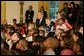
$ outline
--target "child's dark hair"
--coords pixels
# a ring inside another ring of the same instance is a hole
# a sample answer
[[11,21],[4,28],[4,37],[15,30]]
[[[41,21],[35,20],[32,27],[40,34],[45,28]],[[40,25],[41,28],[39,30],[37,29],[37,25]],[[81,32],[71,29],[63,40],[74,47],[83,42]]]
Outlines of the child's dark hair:
[[61,11],[57,11],[59,12],[56,12],[56,14],[60,13],[61,15]]
[[13,19],[13,21],[18,21],[15,19]]
[[64,3],[64,5],[68,5],[68,3]]
[[55,33],[56,32],[49,32],[47,36],[48,37],[54,37]]
[[55,26],[55,24],[52,20],[51,23],[51,25]]
[[45,31],[43,30],[39,30],[40,33],[40,31],[43,32],[45,35]]
[[77,37],[82,38],[83,37],[81,33],[77,31],[78,32],[73,32]]
[[64,23],[65,21],[65,20],[62,16],[62,18],[60,18]]
[[39,35],[35,37],[34,40],[36,42],[41,42],[45,41],[45,38],[43,36],[39,36]]
[[51,20],[50,17],[46,17],[45,21],[46,20]]
[[75,3],[73,2],[69,3],[72,4],[75,9]]

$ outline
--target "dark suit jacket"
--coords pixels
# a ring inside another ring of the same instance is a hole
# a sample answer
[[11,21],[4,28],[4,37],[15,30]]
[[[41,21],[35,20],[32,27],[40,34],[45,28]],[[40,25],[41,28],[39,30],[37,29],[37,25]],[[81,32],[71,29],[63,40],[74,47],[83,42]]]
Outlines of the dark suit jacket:
[[36,27],[43,26],[45,26],[45,19],[42,19],[41,23],[39,25],[40,20],[38,19],[36,19]]
[[[34,12],[32,9],[31,11],[27,10],[25,14],[26,18],[27,21],[27,19],[29,20],[33,20]],[[27,18],[31,18],[29,19]],[[30,15],[31,16],[29,16],[29,15]]]
[[45,19],[47,16],[47,12],[45,11],[43,11],[43,18]]

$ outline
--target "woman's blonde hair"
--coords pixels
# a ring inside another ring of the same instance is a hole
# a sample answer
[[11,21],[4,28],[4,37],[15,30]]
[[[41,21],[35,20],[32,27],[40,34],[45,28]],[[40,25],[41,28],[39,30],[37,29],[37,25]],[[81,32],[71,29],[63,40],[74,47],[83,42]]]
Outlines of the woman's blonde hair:
[[58,47],[59,45],[59,43],[57,39],[52,37],[50,37],[46,40],[50,42],[49,43],[50,47],[54,49]]
[[22,39],[18,42],[20,43],[22,48],[24,49],[27,48],[28,50],[28,44],[26,40]]

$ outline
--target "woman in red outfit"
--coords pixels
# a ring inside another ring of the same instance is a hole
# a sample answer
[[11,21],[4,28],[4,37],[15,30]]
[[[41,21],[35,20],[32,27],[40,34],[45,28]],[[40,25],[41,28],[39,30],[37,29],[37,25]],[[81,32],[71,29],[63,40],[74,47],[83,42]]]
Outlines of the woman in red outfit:
[[[55,28],[58,24],[59,19],[63,17],[62,12],[57,12],[57,17],[55,23]],[[67,28],[72,29],[72,27],[65,18],[65,26],[66,24]]]

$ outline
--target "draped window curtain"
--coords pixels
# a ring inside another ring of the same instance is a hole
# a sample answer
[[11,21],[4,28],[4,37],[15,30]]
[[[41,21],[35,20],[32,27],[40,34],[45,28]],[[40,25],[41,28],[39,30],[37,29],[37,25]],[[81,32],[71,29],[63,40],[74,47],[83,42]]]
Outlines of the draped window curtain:
[[38,12],[40,10],[41,6],[44,6],[45,10],[45,12],[46,10],[49,17],[50,15],[51,19],[55,19],[56,17],[56,12],[62,9],[63,9],[64,5],[64,1],[38,1]]
[[51,18],[51,19],[55,19],[56,17],[56,11],[57,13],[59,6],[58,8],[59,4],[59,1],[49,1],[50,8],[49,9],[49,14]]

